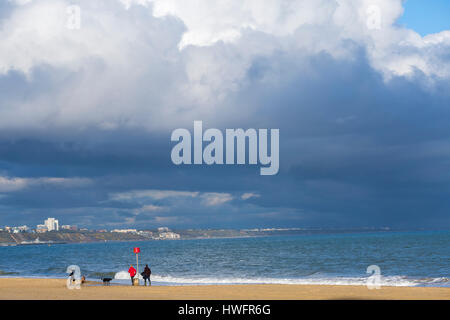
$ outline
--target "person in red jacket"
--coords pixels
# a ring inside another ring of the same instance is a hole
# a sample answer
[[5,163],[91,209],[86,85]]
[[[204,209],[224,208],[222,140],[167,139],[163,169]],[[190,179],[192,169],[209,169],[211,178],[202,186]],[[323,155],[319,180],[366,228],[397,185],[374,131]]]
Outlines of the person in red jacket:
[[130,267],[128,271],[130,275],[131,279],[131,282],[133,286],[134,284],[134,278],[136,274],[136,269],[132,266],[134,265],[130,265]]

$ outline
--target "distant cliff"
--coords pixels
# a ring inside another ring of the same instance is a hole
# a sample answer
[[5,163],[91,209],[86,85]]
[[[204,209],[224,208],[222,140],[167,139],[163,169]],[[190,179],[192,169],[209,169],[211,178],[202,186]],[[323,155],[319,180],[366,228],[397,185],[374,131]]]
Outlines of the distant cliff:
[[148,240],[148,238],[137,234],[129,233],[96,232],[84,232],[64,231],[40,233],[16,233],[0,232],[0,243],[5,244],[20,244],[23,242],[30,242],[38,240],[43,242],[74,243],[108,241],[127,241]]
[[[161,240],[174,239],[166,236],[167,232],[160,232],[155,230],[138,233],[105,232],[87,231],[54,231],[43,233],[16,233],[0,232],[0,245],[21,244],[33,242],[38,238],[40,242],[69,243],[102,242],[105,241],[131,241],[154,240]],[[315,229],[304,229],[293,228],[289,229],[248,229],[244,230],[224,229],[202,229],[172,230],[182,239],[232,238],[245,237],[277,236],[294,235],[302,235],[325,234],[365,232],[386,232],[386,229],[341,229],[337,230]]]

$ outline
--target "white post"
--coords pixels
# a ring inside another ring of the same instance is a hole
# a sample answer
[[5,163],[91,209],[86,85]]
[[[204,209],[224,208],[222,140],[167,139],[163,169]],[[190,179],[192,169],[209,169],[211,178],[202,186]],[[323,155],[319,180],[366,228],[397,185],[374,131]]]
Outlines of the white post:
[[139,284],[139,270],[138,257],[138,253],[136,253],[137,267],[137,272],[138,286]]

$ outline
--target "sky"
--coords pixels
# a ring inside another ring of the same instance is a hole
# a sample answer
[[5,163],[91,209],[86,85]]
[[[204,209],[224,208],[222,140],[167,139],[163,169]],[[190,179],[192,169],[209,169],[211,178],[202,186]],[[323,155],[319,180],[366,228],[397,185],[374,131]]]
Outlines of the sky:
[[[0,225],[37,225],[48,217],[56,217],[61,223],[93,228],[152,228],[162,226],[181,228],[319,227],[330,228],[386,227],[408,229],[450,229],[450,30],[446,2],[386,0],[373,1],[363,0],[268,0],[192,1],[166,0],[9,0],[0,3]],[[260,176],[259,165],[174,165],[171,160],[171,133],[179,127],[192,131],[195,120],[202,120],[204,128],[280,129],[280,169],[276,176]]]
[[446,0],[435,0],[429,1],[425,4],[420,0],[406,0],[404,7],[405,8],[404,14],[399,18],[399,23],[418,32],[420,35],[425,36],[428,34],[436,33],[450,29],[450,2]]

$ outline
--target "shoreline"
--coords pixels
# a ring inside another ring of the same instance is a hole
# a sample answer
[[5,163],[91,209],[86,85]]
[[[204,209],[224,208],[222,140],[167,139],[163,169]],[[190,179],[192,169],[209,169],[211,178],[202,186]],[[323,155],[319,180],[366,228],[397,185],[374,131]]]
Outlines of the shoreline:
[[0,300],[125,300],[228,300],[335,300],[352,300],[356,299],[371,300],[450,300],[450,288],[446,287],[382,287],[378,289],[369,290],[366,286],[342,285],[316,285],[282,284],[207,285],[153,286],[149,287],[113,284],[105,287],[101,282],[88,281],[78,289],[69,290],[66,286],[66,279],[44,278],[21,278],[0,278]]
[[[357,282],[357,280],[352,280],[355,282],[294,282],[299,279],[290,279],[293,281],[285,281],[281,282],[275,281],[259,281],[255,280],[250,282],[246,281],[233,281],[225,282],[215,281],[201,282],[189,281],[185,279],[187,281],[173,281],[161,279],[157,276],[152,278],[152,283],[157,287],[185,287],[208,286],[271,286],[275,286],[279,285],[284,286],[318,286],[347,287],[362,287],[367,288],[367,282]],[[8,273],[2,274],[0,272],[0,282],[2,279],[43,280],[59,280],[66,281],[68,276],[42,275],[24,275]],[[445,288],[450,290],[450,285],[436,285],[431,283],[427,284],[420,283],[414,284],[413,282],[400,284],[385,282],[381,282],[380,286],[384,288]],[[127,286],[130,280],[131,279],[117,278],[112,277],[111,286]],[[97,277],[86,277],[86,282],[93,284],[102,284],[101,278]],[[141,286],[144,281],[140,276]],[[107,277],[112,275],[102,275]]]

